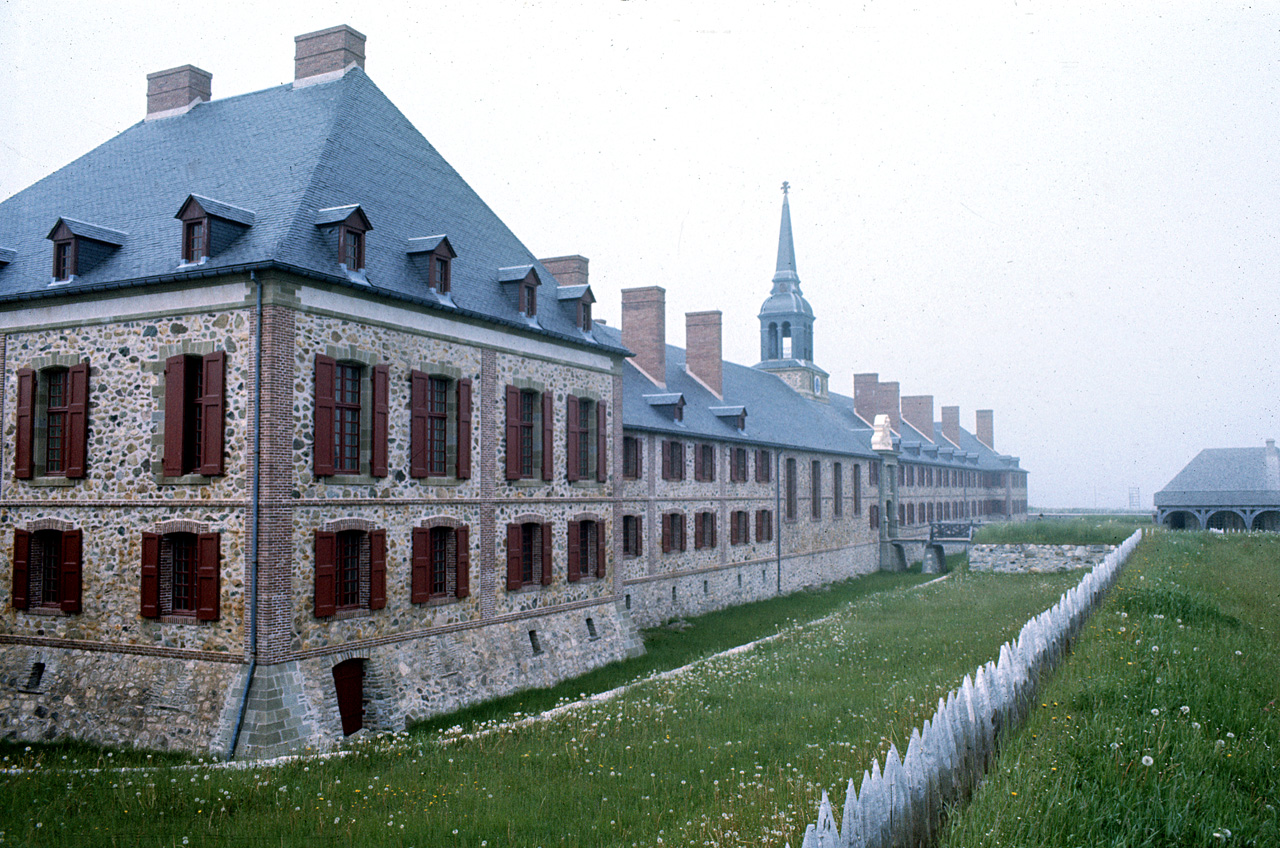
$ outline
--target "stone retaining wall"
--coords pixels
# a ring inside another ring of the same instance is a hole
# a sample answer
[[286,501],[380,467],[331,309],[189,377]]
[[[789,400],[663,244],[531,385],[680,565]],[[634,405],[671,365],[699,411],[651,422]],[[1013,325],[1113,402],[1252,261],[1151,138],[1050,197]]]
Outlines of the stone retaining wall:
[[969,568],[974,571],[991,571],[1005,573],[1047,573],[1092,568],[1101,563],[1108,553],[1116,549],[1115,545],[1044,545],[1022,544],[989,545],[973,544],[969,552]]

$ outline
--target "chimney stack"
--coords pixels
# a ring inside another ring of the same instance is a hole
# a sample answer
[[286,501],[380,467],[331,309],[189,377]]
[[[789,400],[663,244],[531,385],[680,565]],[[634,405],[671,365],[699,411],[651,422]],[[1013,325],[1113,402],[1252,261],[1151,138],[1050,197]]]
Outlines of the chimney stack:
[[632,361],[652,382],[665,389],[665,291],[662,287],[653,286],[622,290],[621,332],[623,345],[635,353]]
[[941,418],[943,435],[949,440],[957,446],[959,446],[961,437],[960,418],[960,410],[959,406],[945,406],[941,408]]
[[340,76],[352,63],[364,68],[366,36],[347,25],[341,25],[323,30],[296,36],[295,41],[295,84],[303,80],[319,82]]
[[147,111],[146,118],[150,120],[185,113],[197,102],[205,102],[211,99],[211,73],[189,64],[147,75]]
[[716,311],[686,313],[686,370],[713,391],[718,398],[723,398],[722,381],[722,312]]
[[877,405],[876,397],[878,385],[878,373],[873,373],[854,374],[854,405],[856,414],[870,424],[874,424],[874,417],[877,411]]
[[559,286],[588,285],[588,258],[578,255],[569,255],[538,260],[556,280]]
[[993,410],[978,410],[976,413],[976,430],[975,434],[978,440],[990,449],[994,450],[993,419]]
[[877,413],[889,415],[891,430],[901,433],[900,387],[899,381],[892,382],[880,382],[876,391],[877,405]]
[[901,398],[902,417],[914,428],[932,442],[935,438],[935,432],[933,416],[934,404],[934,398],[930,394],[920,396],[910,396]]

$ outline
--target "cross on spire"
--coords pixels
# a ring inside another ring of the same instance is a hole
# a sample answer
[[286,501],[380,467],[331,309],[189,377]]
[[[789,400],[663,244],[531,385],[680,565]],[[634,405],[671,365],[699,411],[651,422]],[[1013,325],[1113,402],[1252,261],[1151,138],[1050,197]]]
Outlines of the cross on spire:
[[784,197],[788,195],[789,191],[789,182],[784,180],[781,187],[784,194]]

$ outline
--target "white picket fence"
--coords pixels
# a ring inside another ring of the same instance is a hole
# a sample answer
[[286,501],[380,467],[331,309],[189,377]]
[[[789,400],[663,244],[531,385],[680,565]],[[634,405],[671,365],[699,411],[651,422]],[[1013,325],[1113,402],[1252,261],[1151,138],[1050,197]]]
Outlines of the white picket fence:
[[963,804],[992,763],[1003,736],[1020,725],[1034,705],[1035,688],[1042,675],[1055,667],[1140,540],[1142,533],[1137,531],[1048,609],[1027,622],[1016,639],[1001,646],[998,660],[980,667],[939,702],[935,715],[912,733],[904,758],[891,743],[883,768],[874,760],[869,772],[864,771],[859,792],[849,779],[841,824],[837,827],[826,791],[823,795],[816,824],[808,825],[801,848],[926,848],[936,840],[945,808]]

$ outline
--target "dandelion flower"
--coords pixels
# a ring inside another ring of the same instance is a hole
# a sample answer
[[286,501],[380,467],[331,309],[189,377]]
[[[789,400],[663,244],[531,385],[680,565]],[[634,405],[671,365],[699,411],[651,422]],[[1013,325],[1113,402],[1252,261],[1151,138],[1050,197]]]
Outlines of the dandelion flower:
[[1189,714],[1190,709],[1188,705],[1184,705],[1179,708],[1183,715]]
[[1159,716],[1160,712],[1158,708],[1153,708],[1150,713],[1154,716]]
[[1144,755],[1141,760],[1143,766],[1149,767],[1153,765],[1154,761],[1152,757],[1148,755]]

